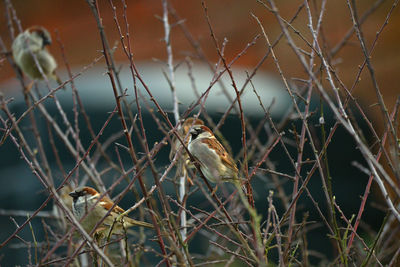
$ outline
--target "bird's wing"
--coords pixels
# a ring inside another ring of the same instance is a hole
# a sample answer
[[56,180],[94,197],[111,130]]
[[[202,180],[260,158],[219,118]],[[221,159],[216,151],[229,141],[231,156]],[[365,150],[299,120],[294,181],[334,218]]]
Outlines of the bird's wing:
[[221,159],[224,164],[228,165],[229,168],[233,169],[237,169],[236,165],[233,160],[232,158],[225,149],[219,141],[215,139],[214,140],[210,139],[202,139],[201,142],[202,142],[212,149],[219,155]]
[[[111,209],[111,208],[114,204],[114,202],[107,197],[103,197],[101,201],[100,200],[100,204],[104,206],[107,210]],[[119,214],[124,212],[124,210],[120,207],[117,205],[113,208],[113,212],[117,213]]]

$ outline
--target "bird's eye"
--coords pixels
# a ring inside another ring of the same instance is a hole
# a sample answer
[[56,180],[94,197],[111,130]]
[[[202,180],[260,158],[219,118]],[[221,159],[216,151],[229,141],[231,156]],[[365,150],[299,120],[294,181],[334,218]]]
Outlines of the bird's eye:
[[79,197],[86,195],[85,194],[85,192],[83,191],[74,191],[68,194],[74,199],[75,202]]
[[39,31],[38,34],[42,39],[43,41],[43,46],[50,45],[51,43],[51,39],[49,39],[49,38],[43,31]]
[[76,196],[79,197],[86,195],[86,191],[78,191],[77,193],[76,191]]

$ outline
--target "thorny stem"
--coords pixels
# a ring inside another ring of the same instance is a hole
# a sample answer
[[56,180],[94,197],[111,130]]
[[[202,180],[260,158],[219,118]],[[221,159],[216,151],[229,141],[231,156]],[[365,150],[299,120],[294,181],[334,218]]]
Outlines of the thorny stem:
[[[126,139],[128,143],[129,153],[134,164],[138,167],[137,160],[132,141],[125,119],[121,106],[120,101],[120,97],[117,91],[113,71],[109,62],[109,52],[106,46],[106,39],[99,12],[98,4],[96,0],[92,1],[88,0],[87,1],[95,17],[97,23],[101,38],[103,47],[103,52],[108,68],[108,73],[112,87],[118,110],[118,112]],[[166,257],[167,254],[163,239],[161,235],[161,231],[158,225],[157,220],[153,212],[150,212],[153,224],[156,231],[158,240],[162,252]],[[138,176],[139,184],[141,188],[143,194],[146,199],[147,197],[147,190],[143,181],[142,176]],[[147,200],[146,204],[150,210],[154,210],[153,209],[151,202]],[[169,259],[166,259],[166,265],[170,266]]]

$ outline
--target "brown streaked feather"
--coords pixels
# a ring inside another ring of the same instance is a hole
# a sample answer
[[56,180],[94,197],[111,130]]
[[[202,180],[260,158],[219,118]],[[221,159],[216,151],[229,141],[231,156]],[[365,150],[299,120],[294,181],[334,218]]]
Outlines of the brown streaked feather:
[[219,141],[214,137],[213,139],[201,139],[201,142],[205,144],[217,153],[220,157],[223,163],[225,163],[228,167],[232,169],[237,170],[236,164],[234,162],[232,158],[225,149]]
[[[106,196],[105,196],[100,200],[100,204],[102,204],[108,211],[114,204],[114,203],[111,199]],[[83,191],[87,192],[87,194],[100,196],[100,194],[94,189],[90,187],[85,187],[84,186]],[[124,211],[122,208],[117,205],[116,205],[113,210],[113,212],[119,213],[123,213]]]
[[[101,201],[100,200],[100,204],[104,206],[107,210],[110,210],[111,208],[114,204],[108,197],[103,197]],[[125,210],[120,207],[117,205],[113,208],[113,212],[115,212],[119,214],[124,212]]]
[[85,187],[81,190],[83,191],[87,193],[87,194],[94,195],[99,195],[99,193],[94,189],[90,187]]
[[115,206],[113,211],[118,213],[119,214],[123,213],[124,212],[126,211],[120,207],[118,205],[116,206]]
[[213,133],[207,126],[203,125],[199,127],[205,132],[209,132],[213,137],[215,135]]

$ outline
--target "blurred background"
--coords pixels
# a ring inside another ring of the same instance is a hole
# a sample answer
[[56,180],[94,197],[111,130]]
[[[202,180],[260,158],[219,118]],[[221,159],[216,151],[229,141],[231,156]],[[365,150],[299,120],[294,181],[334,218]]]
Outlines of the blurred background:
[[[65,47],[68,60],[72,66],[80,67],[88,64],[96,57],[100,55],[101,44],[94,19],[86,2],[82,1],[66,2],[67,1],[35,0],[28,1],[16,0],[12,2],[24,27],[35,25],[43,25],[51,32],[54,40],[56,39],[55,31],[59,32],[61,40]],[[260,31],[259,26],[251,14],[255,14],[261,21],[272,41],[282,32],[275,18],[256,1],[223,0],[219,1],[207,1],[208,10],[217,38],[221,43],[225,37],[229,40],[225,53],[228,60],[236,56]],[[162,40],[164,33],[163,25],[159,18],[162,17],[162,6],[160,1],[130,1],[127,6],[135,61],[166,60],[165,44]],[[399,90],[393,83],[393,79],[399,75],[400,55],[397,44],[400,37],[400,20],[399,11],[396,7],[381,36],[372,56],[372,60],[382,93],[389,110],[394,104]],[[176,12],[199,43],[206,57],[213,63],[219,59],[211,39],[203,10],[200,1],[191,1],[175,0],[170,2]],[[322,27],[331,50],[341,41],[352,25],[346,1],[328,1]],[[345,84],[353,84],[356,71],[364,58],[357,37],[353,35],[346,46],[336,55],[335,67]],[[366,0],[357,2],[359,17],[376,4],[378,7],[361,26],[369,48],[376,34],[384,22],[388,11],[392,5],[392,1],[380,1]],[[300,77],[305,74],[297,59],[285,41],[281,41],[275,49],[284,72],[294,77]],[[174,27],[171,37],[176,61],[182,60],[188,55],[194,55],[193,48],[179,27]],[[266,52],[265,41],[260,39],[235,65],[244,66],[250,69],[256,65]],[[367,106],[375,103],[376,99],[371,87],[368,72],[364,71],[354,93]],[[104,10],[103,17],[106,32],[110,40],[119,41],[119,36],[115,28],[108,1],[100,1],[100,9]],[[279,11],[289,19],[293,16],[303,1],[279,1]],[[306,38],[311,39],[307,26],[308,20],[305,12],[301,12],[293,24]],[[5,81],[15,76],[9,65],[3,62],[0,77],[0,81]],[[11,42],[4,15],[0,27],[3,39],[9,47]],[[271,58],[268,58],[260,68],[276,74],[276,68]],[[56,42],[50,49],[59,63],[61,70],[63,65],[59,47]],[[125,60],[123,53],[119,48],[115,55],[117,60]],[[118,1],[114,1],[117,8],[122,4]],[[2,88],[3,92],[14,88]],[[374,115],[374,108],[370,108],[369,111]]]
[[[66,57],[74,73],[78,73],[85,66],[101,55],[102,46],[94,17],[85,1],[15,0],[11,1],[24,28],[33,25],[41,25],[48,29],[53,39],[53,44],[49,49],[57,60],[59,67],[57,72],[63,81],[68,79],[58,40],[64,45]],[[213,76],[205,60],[215,64],[219,58],[211,38],[201,1],[171,0],[171,23],[181,22],[186,28],[174,25],[171,34],[175,63],[184,62],[176,69],[177,89],[183,112],[195,99],[188,74],[189,68],[185,62],[192,62],[197,87],[201,93],[207,88]],[[163,13],[161,1],[136,0],[127,2],[127,11],[134,57],[141,73],[164,109],[172,110],[170,91],[162,71],[166,69],[165,62],[167,57],[164,40],[164,30],[161,18]],[[257,1],[220,0],[206,2],[210,19],[218,41],[221,45],[225,37],[228,41],[224,53],[229,62],[262,31],[252,14],[259,18],[272,42],[282,33],[275,17]],[[14,145],[8,140],[0,149],[0,202],[0,210],[36,210],[45,198],[40,184],[23,161]],[[365,164],[352,139],[343,129],[339,129],[328,150],[335,194],[345,214],[349,216],[358,212],[360,200],[368,177],[350,164],[355,161]],[[400,54],[397,49],[400,38],[400,22],[399,9],[395,8],[388,24],[382,33],[371,57],[377,79],[388,110],[392,110],[400,90],[396,79],[400,74]],[[99,130],[114,105],[114,100],[103,59],[75,81],[95,129]],[[280,79],[273,60],[270,55],[261,65],[254,79],[255,88],[259,88],[262,101],[267,106],[274,102],[271,112],[274,120],[280,121],[291,107],[291,101]],[[346,1],[328,1],[322,28],[328,51],[334,49],[352,27],[352,23]],[[354,34],[332,59],[331,63],[344,84],[351,87],[364,58],[357,38]],[[369,49],[393,2],[364,0],[356,2],[359,16],[376,6],[361,27]],[[365,68],[353,93],[377,130],[382,131],[384,125],[369,74]],[[21,90],[13,69],[3,57],[0,61],[0,90],[7,97],[14,97],[12,112],[20,115],[25,109]],[[246,78],[246,71],[251,72],[259,63],[267,51],[265,40],[261,37],[235,62],[233,70],[238,83],[242,85]],[[300,86],[296,80],[308,77],[297,58],[283,38],[274,49],[282,69],[294,87]],[[383,217],[380,194],[373,191],[373,198],[369,199],[363,219],[365,230],[378,231]],[[236,115],[230,115],[220,131],[231,145],[233,154],[237,155],[241,149],[240,121]],[[326,233],[317,228],[309,231],[311,249],[323,254],[328,258],[334,257],[330,240]],[[109,43],[119,45],[119,35],[116,30],[109,1],[98,1]],[[218,122],[230,103],[215,89],[206,104],[206,109],[214,122]],[[257,196],[256,205],[262,214],[267,208],[265,201],[268,190],[275,189],[269,176],[265,175],[253,181]],[[245,112],[255,128],[264,115],[254,94],[246,94],[243,99]],[[0,250],[1,262],[8,264],[27,264],[26,251],[16,246]],[[121,81],[126,88],[131,86],[129,67],[122,49],[117,48],[114,56],[121,68]],[[0,21],[0,33],[5,45],[10,49],[12,41],[6,19],[6,5],[2,1]],[[311,221],[321,221],[309,198],[303,196],[300,203],[299,222],[306,212]],[[270,161],[275,163],[278,171],[293,174],[282,150],[278,149],[270,155]],[[278,3],[280,12],[287,19],[291,19],[303,1],[283,0]],[[307,24],[308,18],[303,10],[292,23],[308,40],[312,40]],[[310,192],[324,209],[325,204],[320,179],[316,177],[309,184]],[[159,132],[150,115],[145,112],[146,131],[155,133],[150,135],[150,145],[159,140],[164,136]],[[15,227],[7,216],[0,216],[1,243],[10,235]],[[56,93],[71,119],[72,117],[71,94],[68,90]],[[67,171],[73,167],[75,160],[60,146],[63,164]],[[192,249],[200,254],[205,252],[208,242],[201,235]],[[168,165],[168,148],[161,150],[156,163],[161,168]],[[198,43],[204,57],[200,57],[188,39],[186,29]],[[325,107],[327,130],[336,122],[333,114]],[[284,130],[301,129],[301,121],[293,120]],[[320,109],[319,94],[314,94],[311,110]],[[200,193],[189,199],[189,204],[199,204],[204,200]],[[119,121],[115,120],[104,137],[114,134],[112,130],[119,127]],[[90,135],[83,131],[81,135],[85,146],[91,143]],[[309,120],[318,133],[318,114]],[[120,206],[129,207],[132,200],[128,197],[123,199]],[[286,192],[292,191],[292,183],[285,181],[284,186]],[[39,115],[40,127],[46,133],[46,123]],[[29,239],[30,232],[27,228],[21,235]],[[122,9],[120,1],[114,1],[119,13]],[[46,103],[47,109],[57,111],[51,103]],[[305,151],[304,159],[312,157],[311,151]],[[231,81],[225,76],[223,81],[228,88]],[[113,177],[104,177],[106,183],[111,184]],[[366,125],[360,120],[360,129],[367,129]],[[373,141],[366,130],[366,140]],[[321,261],[315,255],[314,264]],[[311,1],[319,8],[319,1]],[[302,46],[298,36],[293,37]],[[361,118],[355,109],[355,118]],[[290,153],[297,154],[294,146]],[[268,136],[261,136],[260,140],[266,140]],[[27,120],[23,126],[29,128]],[[55,169],[56,163],[50,162]],[[85,123],[81,120],[83,130]],[[304,176],[308,170],[304,168]],[[37,235],[43,234],[41,229]],[[49,143],[46,148],[51,150]]]

